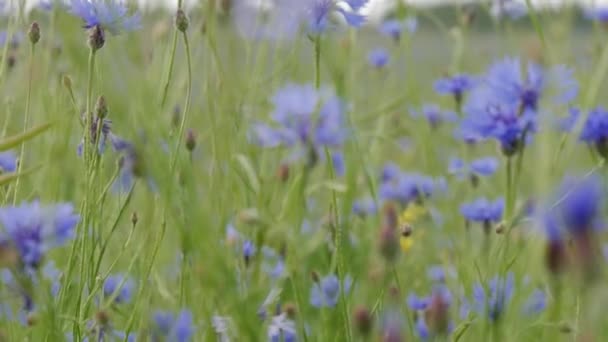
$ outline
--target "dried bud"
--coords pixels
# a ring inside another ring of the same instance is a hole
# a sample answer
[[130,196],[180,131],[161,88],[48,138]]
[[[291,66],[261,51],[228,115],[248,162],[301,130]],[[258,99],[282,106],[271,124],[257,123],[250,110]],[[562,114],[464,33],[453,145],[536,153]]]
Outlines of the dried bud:
[[67,88],[71,93],[72,85],[72,81],[69,75],[63,75],[62,80],[62,82],[63,86]]
[[28,36],[31,43],[34,44],[38,43],[38,40],[39,42],[41,36],[40,33],[40,28],[38,23],[37,22],[33,22],[30,27],[28,32]]
[[11,54],[8,55],[7,62],[7,66],[9,70],[13,69],[15,66],[17,62],[17,60],[16,56],[11,53]]
[[19,253],[17,249],[16,249],[14,245],[7,242],[2,242],[0,245],[0,267],[7,268],[11,268],[19,264]]
[[89,32],[88,43],[89,46],[92,51],[95,52],[103,47],[105,43],[105,35],[104,31],[102,27],[98,25],[97,25],[93,27],[92,27]]
[[388,262],[394,262],[399,255],[400,250],[399,237],[395,228],[388,226],[386,226],[381,229],[380,234],[378,245],[379,252],[384,258]]
[[503,220],[503,222],[499,222],[495,227],[495,231],[497,235],[498,233],[499,235],[504,233],[506,229],[506,224]]
[[196,146],[196,135],[192,129],[189,129],[186,134],[185,143],[185,145],[188,151],[192,152]]
[[136,211],[132,212],[131,218],[131,222],[134,227],[137,224],[138,220],[138,215]]
[[444,335],[448,333],[449,329],[449,300],[441,290],[435,290],[431,298],[428,308],[425,312],[426,316],[426,320],[428,323],[430,330],[439,335]]
[[373,328],[373,317],[370,311],[366,308],[361,306],[355,309],[354,316],[354,320],[355,326],[357,330],[360,334],[364,336],[368,336],[371,332]]
[[104,96],[99,96],[96,103],[95,110],[95,114],[97,118],[102,119],[106,117],[108,113],[108,109],[106,101]]
[[95,315],[96,320],[101,326],[105,326],[109,323],[110,319],[108,314],[104,311],[98,311]]
[[287,315],[288,318],[293,319],[296,317],[297,311],[297,307],[292,303],[286,303],[283,308],[283,312]]
[[176,13],[175,22],[176,27],[179,31],[184,32],[188,29],[189,23],[189,21],[185,13],[182,9],[178,9]]
[[320,279],[319,275],[316,271],[312,271],[310,275],[312,280],[314,281],[312,282],[319,283]]
[[31,327],[34,326],[38,322],[38,318],[36,314],[32,312],[29,312],[26,318],[26,322],[27,326]]
[[398,218],[397,209],[396,209],[394,204],[392,203],[388,203],[384,206],[383,211],[383,227],[388,227],[394,229],[398,228]]
[[278,169],[277,172],[277,177],[281,182],[285,182],[289,179],[289,175],[290,169],[288,164],[281,164]]

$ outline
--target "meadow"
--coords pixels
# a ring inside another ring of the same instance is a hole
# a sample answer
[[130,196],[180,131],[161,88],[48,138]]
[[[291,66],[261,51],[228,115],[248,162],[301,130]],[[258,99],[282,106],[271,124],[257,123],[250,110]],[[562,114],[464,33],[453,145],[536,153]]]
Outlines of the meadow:
[[207,1],[189,10],[145,12],[115,0],[70,0],[64,4],[48,2],[28,13],[0,11],[0,40],[0,341],[599,341],[608,337],[606,275],[608,248],[605,241],[608,141],[608,112],[606,105],[608,58],[604,13],[569,8],[547,13],[512,8],[494,19],[483,6],[456,6],[437,11],[399,6],[378,22],[368,22],[362,13],[366,0],[287,0],[261,12],[238,1]]

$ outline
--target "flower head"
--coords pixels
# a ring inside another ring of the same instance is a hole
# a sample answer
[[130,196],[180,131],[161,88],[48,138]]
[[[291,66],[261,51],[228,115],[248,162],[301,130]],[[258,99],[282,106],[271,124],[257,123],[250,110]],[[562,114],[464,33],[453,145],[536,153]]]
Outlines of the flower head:
[[318,283],[315,283],[311,289],[310,300],[311,305],[318,308],[323,307],[334,307],[338,302],[340,295],[340,287],[342,286],[345,294],[349,292],[352,284],[352,278],[348,276],[345,278],[341,285],[337,276],[331,274],[321,279],[320,279]]
[[461,205],[460,210],[461,213],[468,221],[482,223],[484,226],[489,225],[494,222],[500,221],[502,217],[504,208],[504,203],[503,199],[498,199],[494,202],[491,202],[485,198],[480,198],[472,202]]
[[498,168],[499,163],[497,159],[493,157],[486,157],[477,159],[468,164],[461,159],[455,158],[450,159],[448,167],[448,173],[457,177],[456,178],[461,180],[469,178],[475,187],[480,177],[487,177],[493,175]]
[[387,50],[382,48],[377,48],[372,50],[371,50],[368,55],[368,61],[371,66],[378,68],[382,68],[386,66],[389,62],[390,58],[390,56]]
[[595,177],[589,177],[580,181],[576,181],[572,179],[566,179],[563,183],[559,192],[561,201],[557,211],[561,216],[561,221],[565,227],[573,236],[584,235],[593,230],[602,228],[601,212],[604,204],[603,184]]
[[441,178],[437,179],[417,173],[407,173],[389,166],[389,168],[385,167],[383,174],[383,180],[379,190],[380,198],[386,201],[395,201],[400,203],[406,205],[412,202],[424,201],[436,193],[443,191],[446,187],[445,180]]
[[365,16],[360,13],[360,10],[369,0],[346,0],[342,1],[330,0],[305,0],[304,3],[307,3],[306,12],[309,31],[314,34],[319,34],[323,32],[329,27],[330,21],[330,17],[334,14],[338,14],[343,17],[348,25],[354,27],[360,27],[365,21]]
[[497,276],[491,279],[487,289],[480,283],[476,284],[473,289],[473,293],[474,309],[479,313],[477,314],[487,315],[490,320],[494,322],[499,320],[502,316],[505,310],[507,305],[513,297],[514,287],[514,277],[512,273],[509,273],[506,278],[499,277]]
[[130,302],[132,298],[133,292],[135,285],[135,280],[128,278],[121,274],[108,276],[104,282],[103,287],[103,294],[105,298],[110,298],[115,295],[113,302],[117,304],[122,304]]
[[[594,146],[599,154],[604,158],[608,158],[608,111],[601,107],[597,107],[589,112],[583,125],[583,127],[579,137],[580,140],[585,142]],[[561,128],[566,131],[572,131],[576,123],[581,117],[581,111],[575,108],[571,108],[569,117],[561,122]]]
[[412,117],[416,118],[421,117],[425,118],[428,122],[431,128],[435,129],[439,127],[442,123],[447,122],[456,122],[458,118],[455,112],[447,111],[443,111],[438,105],[432,104],[425,104],[420,112],[413,110],[410,112]]
[[15,172],[17,168],[17,157],[14,152],[10,151],[5,151],[7,152],[0,152],[0,173],[9,172]]
[[295,342],[297,334],[296,329],[295,322],[287,317],[287,313],[280,313],[272,318],[270,323],[268,327],[268,340],[273,342],[277,341],[281,341],[281,336],[283,337],[283,341],[288,342]]
[[153,334],[153,341],[164,340],[168,341],[183,342],[191,341],[194,333],[194,326],[192,314],[189,310],[182,310],[177,314],[169,313],[171,312],[159,311],[155,312],[153,318],[154,327]]
[[96,26],[108,31],[113,34],[118,34],[122,31],[132,31],[140,28],[140,18],[139,14],[128,15],[128,10],[124,2],[113,0],[71,0],[69,6],[70,13],[82,19],[84,23],[84,28],[90,29]]
[[0,235],[0,240],[3,244],[7,243],[13,245],[19,253],[20,260],[26,268],[37,268],[41,265],[43,257],[50,249],[63,245],[69,240],[74,238],[75,227],[79,221],[79,215],[74,213],[72,204],[66,203],[46,206],[42,206],[39,202],[24,203],[19,206],[11,206],[0,208],[0,222],[5,229]]
[[469,75],[465,74],[459,74],[450,76],[439,79],[434,83],[434,88],[437,93],[443,95],[450,95],[459,100],[460,101],[465,93],[473,88],[477,84],[475,78]]

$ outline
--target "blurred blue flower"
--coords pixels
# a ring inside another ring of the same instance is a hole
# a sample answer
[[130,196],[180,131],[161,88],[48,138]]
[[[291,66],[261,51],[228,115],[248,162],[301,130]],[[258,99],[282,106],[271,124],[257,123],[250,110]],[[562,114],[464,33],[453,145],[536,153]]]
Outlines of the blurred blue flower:
[[419,297],[414,293],[410,293],[407,298],[407,306],[413,311],[421,311],[425,310],[428,306],[430,301],[428,297]]
[[608,8],[606,5],[602,5],[598,3],[594,6],[586,7],[583,11],[584,15],[587,19],[592,20],[598,21],[603,23],[608,21]]
[[103,287],[103,294],[104,298],[110,298],[115,295],[113,302],[116,304],[125,304],[130,302],[132,298],[135,286],[135,282],[133,279],[129,278],[122,274],[108,276],[104,282]]
[[7,173],[14,172],[15,172],[17,168],[17,157],[14,152],[10,151],[5,151],[7,152],[0,152],[0,173],[9,172]]
[[[326,307],[334,307],[338,302],[340,295],[340,282],[337,276],[330,274],[321,279],[318,283],[313,284],[310,294],[310,301],[311,305],[317,308]],[[345,296],[349,292],[352,284],[352,278],[347,275],[342,284]]]
[[596,177],[591,176],[580,180],[570,179],[566,179],[562,184],[559,191],[559,205],[556,210],[561,216],[562,222],[567,230],[575,237],[584,235],[591,231],[603,228],[603,222],[601,214],[604,203],[603,183]]
[[493,1],[490,9],[490,13],[492,16],[500,18],[506,15],[513,20],[521,18],[527,15],[528,11],[527,4],[525,0],[497,0]]
[[[594,145],[601,156],[605,158],[608,157],[608,111],[602,107],[598,107],[589,111],[580,133],[579,139],[587,143]],[[560,127],[565,131],[572,131],[575,127],[577,121],[581,119],[582,115],[581,110],[576,108],[571,108],[569,116],[560,122]]]
[[344,176],[346,171],[346,167],[343,153],[339,151],[335,151],[331,154],[332,162],[332,163],[336,176],[340,177]]
[[431,177],[416,173],[409,173],[403,172],[391,164],[389,164],[383,169],[382,182],[379,189],[379,196],[384,201],[396,201],[404,205],[411,202],[422,201],[437,193],[444,191],[447,187],[444,178],[435,179]]
[[533,315],[538,314],[545,310],[547,305],[547,297],[545,292],[540,289],[535,289],[526,301],[523,308],[523,313],[527,315]]
[[231,10],[232,18],[237,30],[243,37],[251,39],[287,40],[292,39],[299,32],[301,19],[299,11],[294,10],[302,6],[301,0],[272,0],[264,1],[234,0]]
[[377,207],[375,202],[373,198],[369,197],[358,199],[354,201],[352,209],[353,213],[360,216],[368,216],[373,215],[377,213]]
[[424,318],[423,318],[421,314],[416,320],[415,324],[415,328],[417,336],[423,341],[424,341],[428,340],[431,335],[429,331],[429,329]]
[[494,322],[498,321],[505,311],[507,305],[513,297],[514,287],[514,276],[512,272],[508,273],[506,278],[496,276],[490,280],[487,291],[481,283],[474,284],[473,295],[474,308],[477,313],[481,315],[487,315],[490,321]]
[[504,199],[498,199],[494,202],[490,202],[485,198],[480,198],[472,202],[463,204],[460,207],[461,214],[469,221],[487,224],[500,221],[502,217],[504,208]]
[[10,41],[9,38],[9,32],[7,31],[0,31],[0,48],[4,49],[4,46],[8,43],[10,48],[14,49],[18,47],[21,42],[23,38],[23,33],[21,32],[13,32],[10,36]]
[[250,259],[254,256],[256,252],[256,248],[254,243],[253,242],[249,240],[245,240],[243,243],[242,249],[243,257],[246,263],[248,263]]
[[410,110],[410,114],[413,118],[417,118],[422,117],[426,119],[431,127],[435,129],[439,127],[442,123],[447,122],[455,123],[458,119],[457,114],[451,111],[443,111],[438,105],[434,104],[425,104],[420,112],[415,110]]
[[389,62],[390,58],[390,56],[387,50],[383,48],[376,48],[372,50],[371,50],[368,55],[368,61],[371,66],[378,68],[382,68],[386,66]]
[[74,15],[82,19],[84,23],[84,28],[91,28],[99,26],[113,34],[118,34],[122,31],[132,31],[140,28],[140,16],[137,12],[129,17],[128,10],[124,2],[115,0],[70,0],[69,7],[69,12]]
[[342,1],[330,0],[304,0],[302,2],[307,4],[306,11],[309,31],[314,34],[319,34],[325,31],[329,26],[330,22],[330,18],[333,14],[337,14],[341,15],[349,26],[356,27],[360,27],[364,23],[366,18],[359,11],[368,1],[354,0],[346,0]]
[[434,86],[435,91],[439,94],[444,95],[450,95],[457,99],[458,101],[462,100],[464,94],[473,88],[477,83],[476,79],[470,75],[464,74],[459,74],[450,76],[439,79],[435,81]]
[[156,311],[153,316],[154,328],[152,334],[152,341],[163,341],[186,342],[191,341],[193,337],[195,329],[192,314],[189,310],[183,309],[177,315],[170,312],[162,311]]
[[284,342],[295,342],[297,339],[297,334],[295,322],[287,317],[286,313],[282,313],[272,317],[271,322],[269,323],[267,335],[269,341],[274,342],[280,342],[282,336]]
[[[119,150],[118,148],[122,147],[122,145],[116,145],[125,142],[116,136],[112,133],[112,121],[106,118],[100,119],[102,118],[94,117],[91,123],[89,129],[90,139],[90,144],[95,147],[95,141],[97,140],[98,146],[98,153],[102,155],[105,150],[108,139],[110,141],[115,150]],[[77,148],[77,152],[78,156],[82,156],[84,149],[84,138],[83,138]],[[98,130],[99,125],[101,125],[99,132],[101,136],[97,138]],[[84,112],[82,115],[82,122],[87,122],[84,118]]]
[[499,163],[498,159],[491,157],[486,157],[477,159],[468,164],[461,159],[455,158],[450,159],[448,167],[448,173],[455,176],[461,180],[473,177],[485,177],[493,175],[497,171]]
[[75,235],[75,228],[79,221],[79,215],[74,213],[72,204],[64,203],[46,206],[42,206],[36,201],[29,203],[24,203],[19,206],[9,206],[0,208],[0,222],[4,226],[4,230],[0,235],[0,244],[11,244],[17,249],[21,261],[26,268],[38,269],[45,254],[52,248],[61,246],[69,240],[73,239]]

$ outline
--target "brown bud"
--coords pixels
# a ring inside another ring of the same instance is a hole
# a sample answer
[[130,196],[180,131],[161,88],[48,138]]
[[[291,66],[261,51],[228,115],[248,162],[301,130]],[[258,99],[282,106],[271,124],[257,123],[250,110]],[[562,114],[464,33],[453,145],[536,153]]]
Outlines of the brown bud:
[[394,262],[399,255],[400,251],[399,237],[397,233],[397,230],[390,226],[386,226],[381,229],[379,238],[378,247],[380,253],[387,262]]
[[283,313],[284,311],[288,318],[293,319],[296,317],[297,311],[297,307],[292,303],[286,303],[283,308]]
[[288,180],[289,176],[290,169],[288,164],[281,164],[278,169],[277,172],[277,177],[281,182],[285,182]]
[[40,37],[41,37],[39,24],[37,22],[33,22],[30,27],[28,32],[28,36],[30,41],[32,44],[36,44],[40,39]]
[[192,152],[196,146],[196,135],[192,129],[189,129],[186,134],[185,143],[186,147],[188,151]]
[[189,21],[185,13],[182,9],[178,9],[176,13],[175,22],[176,27],[179,31],[184,32],[188,29],[189,23]]
[[319,275],[316,271],[312,271],[310,275],[312,280],[314,281],[312,282],[319,283],[320,279]]
[[95,108],[95,113],[96,117],[102,119],[106,117],[108,113],[108,109],[106,101],[104,96],[103,95],[98,97]]
[[108,324],[110,320],[108,313],[104,311],[98,311],[95,315],[96,320],[100,325],[104,326]]
[[105,43],[105,35],[104,31],[102,27],[98,25],[92,27],[89,32],[88,43],[91,50],[95,52],[103,47]]
[[370,334],[373,328],[373,317],[370,311],[366,307],[360,306],[355,309],[354,314],[354,323],[357,330],[361,335],[366,336]]
[[131,222],[134,227],[137,224],[138,220],[138,215],[136,211],[133,211],[131,217]]

